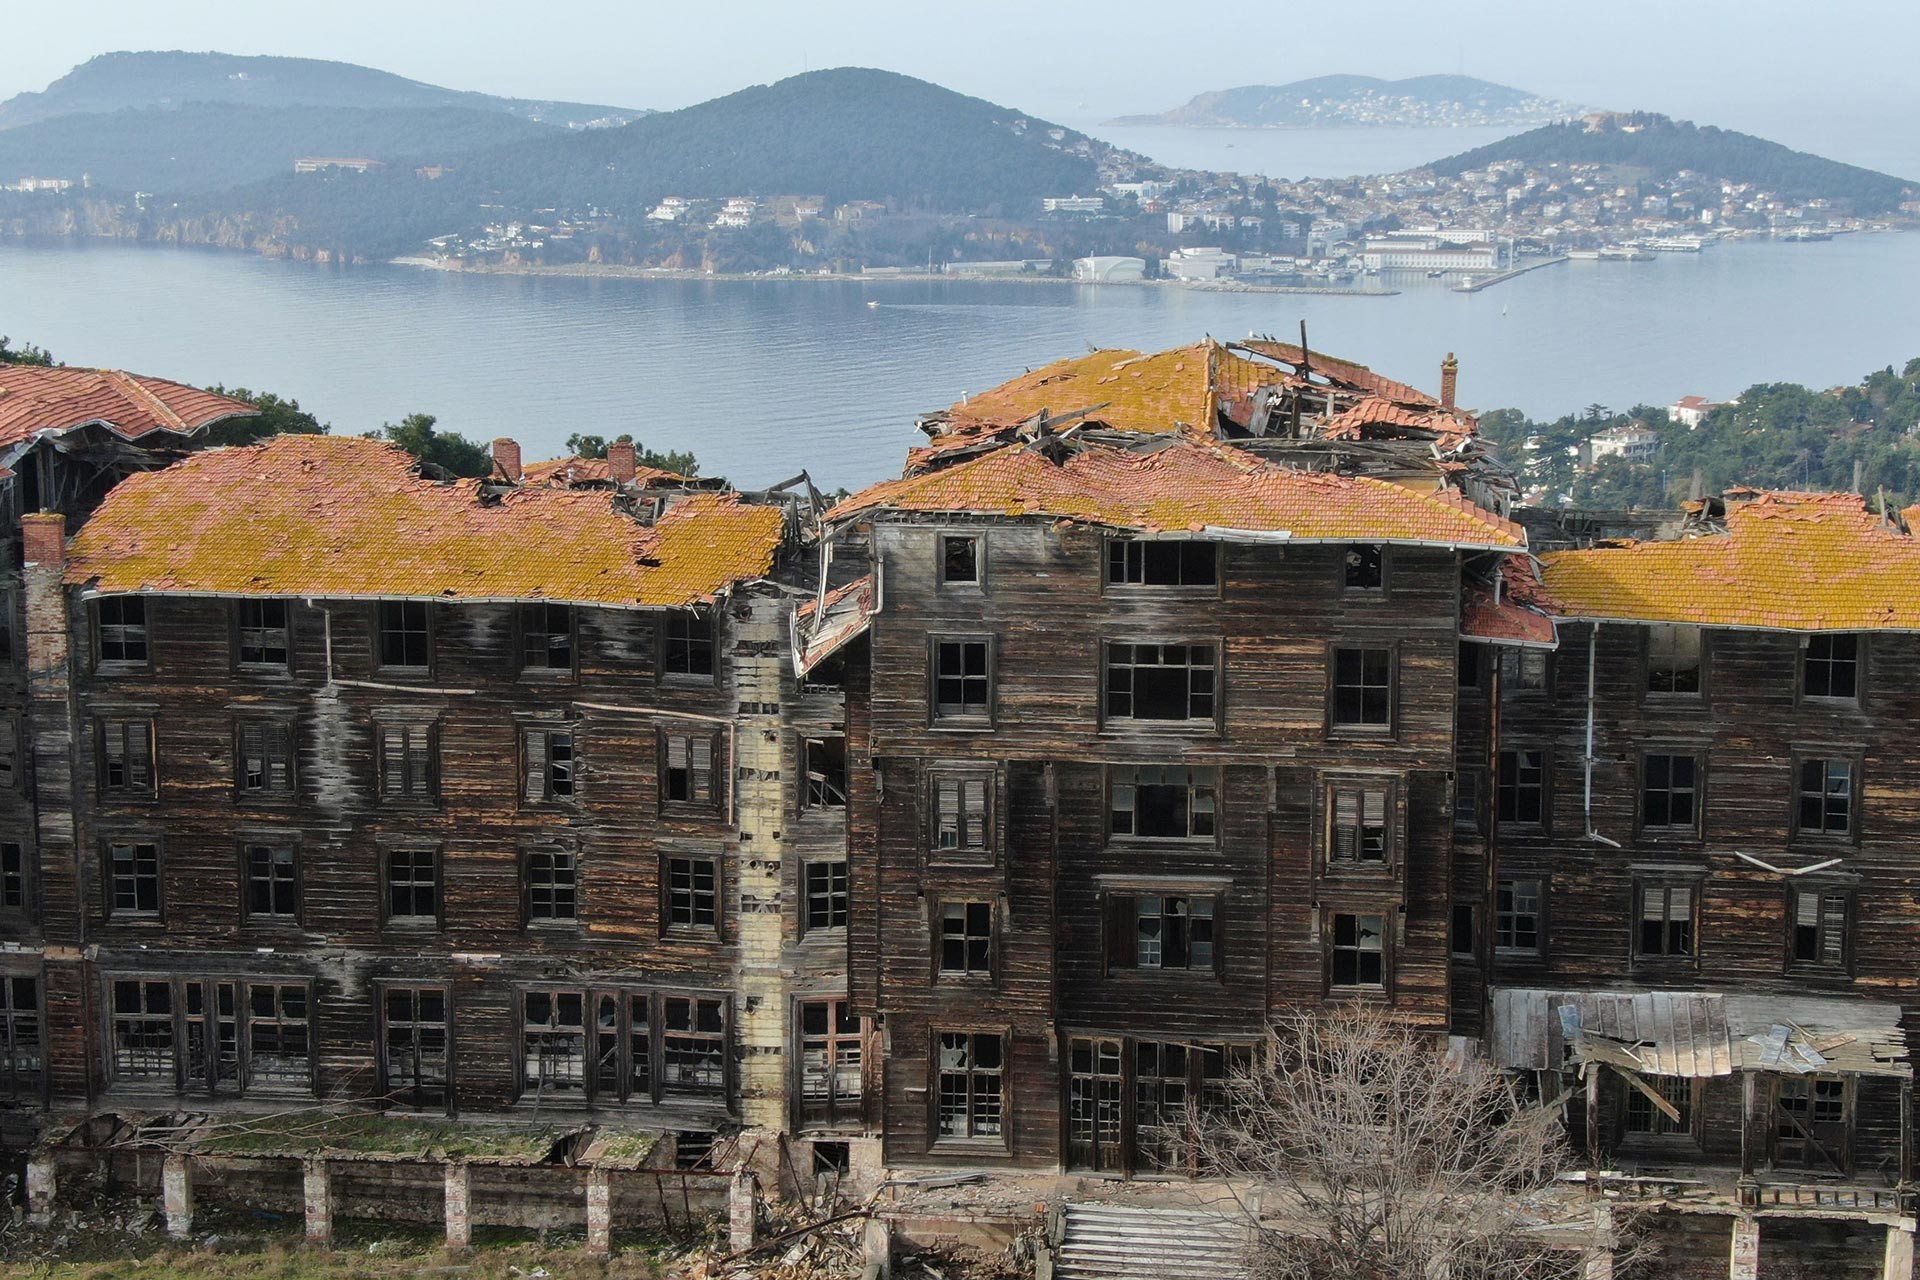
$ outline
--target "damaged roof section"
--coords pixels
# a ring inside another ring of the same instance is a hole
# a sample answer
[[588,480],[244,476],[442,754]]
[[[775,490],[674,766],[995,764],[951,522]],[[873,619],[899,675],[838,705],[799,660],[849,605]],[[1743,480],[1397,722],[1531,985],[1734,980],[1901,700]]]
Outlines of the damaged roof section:
[[1080,427],[1146,435],[1182,433],[1219,440],[1304,469],[1388,479],[1417,488],[1453,488],[1504,514],[1518,490],[1513,475],[1478,438],[1477,420],[1451,403],[1457,367],[1450,358],[1443,368],[1443,393],[1438,398],[1355,364],[1270,338],[1227,344],[1208,339],[1199,344],[1151,354],[1130,350],[1103,350],[1046,365],[919,421],[932,443],[909,454],[908,471],[928,469],[1018,437]]
[[1520,527],[1452,492],[1422,492],[1369,477],[1319,473],[1279,466],[1230,447],[1184,434],[1128,439],[1115,433],[1071,430],[1025,443],[1014,443],[874,486],[837,505],[826,517],[833,522],[876,511],[1056,518],[1149,534],[1201,535],[1224,539],[1402,543],[1491,551],[1524,550],[1525,536]]
[[1692,504],[1678,537],[1671,540],[1622,542],[1543,555],[1543,588],[1551,610],[1559,617],[1795,631],[1920,630],[1920,545],[1897,514],[1877,515],[1858,494],[1740,490],[1713,501]]
[[675,499],[649,524],[618,493],[533,486],[504,489],[482,481],[437,482],[422,476],[414,459],[395,445],[360,437],[282,436],[260,445],[204,451],[164,470],[137,475],[116,488],[71,543],[66,581],[103,592],[461,600],[535,600],[618,607],[681,607],[712,600],[740,582],[765,577],[772,569],[788,521],[782,507],[749,503],[736,494],[702,492]]
[[157,435],[175,446],[221,421],[258,414],[251,403],[167,380],[111,370],[0,364],[0,477],[37,440],[46,436],[60,437],[92,428],[123,440],[151,443]]
[[810,601],[800,607],[793,616],[794,655],[797,674],[804,677],[827,659],[868,630],[876,600],[873,577],[869,574],[828,593],[823,600]]
[[1507,646],[1543,648],[1557,648],[1557,629],[1541,588],[1533,559],[1509,556],[1501,558],[1494,567],[1465,575],[1462,605],[1461,632],[1463,639]]

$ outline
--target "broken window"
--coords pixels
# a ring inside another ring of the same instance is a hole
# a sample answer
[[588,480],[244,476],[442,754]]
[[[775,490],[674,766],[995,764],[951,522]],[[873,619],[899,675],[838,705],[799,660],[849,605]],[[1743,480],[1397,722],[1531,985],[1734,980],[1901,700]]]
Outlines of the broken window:
[[662,1089],[665,1094],[719,1097],[726,1094],[727,1022],[725,1004],[721,998],[667,997],[663,1000]]
[[1638,879],[1634,887],[1636,902],[1636,955],[1643,957],[1692,957],[1695,953],[1697,891],[1693,884]]
[[942,905],[940,914],[939,969],[943,975],[990,974],[992,962],[993,908],[991,902],[949,902]]
[[272,599],[242,599],[236,604],[237,642],[237,661],[243,667],[283,669],[288,668],[290,650],[289,607],[287,601]]
[[982,538],[978,535],[944,535],[939,535],[940,572],[939,581],[944,585],[978,586],[983,582],[982,565]]
[[1697,695],[1703,690],[1702,629],[1691,625],[1654,623],[1647,626],[1647,693],[1655,695]]
[[1642,828],[1653,832],[1688,833],[1698,831],[1699,761],[1693,754],[1647,753],[1642,760],[1641,813]]
[[1500,879],[1496,885],[1495,944],[1499,951],[1538,954],[1543,936],[1542,883],[1539,879]]
[[1795,963],[1844,968],[1849,959],[1849,943],[1850,894],[1842,889],[1790,887],[1791,923],[1791,956]]
[[1511,693],[1545,693],[1549,685],[1549,654],[1543,649],[1502,647],[1499,651],[1499,659],[1502,690]]
[[0,976],[0,1093],[17,1098],[39,1093],[42,1085],[45,1062],[45,1024],[40,1010],[38,982],[34,977]]
[[708,734],[662,734],[661,742],[664,765],[661,774],[662,799],[664,803],[716,806],[719,802],[715,761],[718,750],[715,738]]
[[294,732],[291,723],[244,721],[237,727],[238,789],[243,796],[255,798],[292,796],[295,790]]
[[381,795],[390,799],[429,801],[435,797],[438,779],[438,734],[435,726],[427,723],[383,723],[377,726]]
[[705,858],[669,857],[666,861],[666,922],[669,929],[713,931],[718,927],[718,870],[715,860]]
[[163,1082],[171,1086],[175,1081],[175,1036],[173,994],[170,982],[125,979],[112,982],[112,1063],[116,1079]]
[[861,1123],[863,1040],[860,1020],[847,999],[804,1000],[799,1007],[799,1037],[801,1073],[800,1102],[802,1124],[810,1127]]
[[378,652],[380,668],[425,671],[431,666],[431,605],[420,601],[381,601],[377,608]]
[[850,901],[847,861],[835,861],[809,862],[804,865],[804,886],[805,900],[804,927],[806,931],[847,927]]
[[987,774],[935,770],[930,782],[932,817],[931,841],[936,859],[952,861],[990,861],[992,856],[992,834],[989,799],[993,778]]
[[934,718],[940,722],[984,721],[989,717],[991,705],[990,642],[987,638],[968,639],[935,639],[934,644]]
[[1003,1127],[1002,1082],[1005,1044],[998,1033],[940,1033],[938,1044],[937,1137],[951,1139],[999,1137]]
[[1216,712],[1216,653],[1212,644],[1176,644],[1109,642],[1106,646],[1105,710],[1108,720],[1179,722],[1213,722]]
[[411,1107],[442,1106],[450,1100],[449,1067],[450,1028],[446,989],[438,987],[389,986],[383,991],[380,1056],[383,1092],[392,1100]]
[[1458,643],[1456,681],[1459,689],[1477,691],[1482,688],[1482,675],[1484,663],[1482,653],[1485,646],[1479,643],[1463,640]]
[[18,788],[22,777],[19,722],[15,717],[0,715],[0,790],[14,790]]
[[1122,1042],[1114,1039],[1073,1038],[1069,1044],[1068,1066],[1067,1120],[1070,1163],[1076,1167],[1100,1170],[1121,1167],[1124,1119],[1124,1086]]
[[1137,1041],[1134,1048],[1135,1147],[1143,1164],[1149,1167],[1167,1167],[1174,1155],[1173,1129],[1184,1122],[1191,1089],[1192,1059],[1194,1055],[1183,1042]]
[[1830,633],[1808,636],[1802,650],[1802,693],[1807,698],[1850,700],[1857,699],[1860,682],[1860,636],[1847,633]]
[[1449,935],[1451,954],[1457,958],[1472,958],[1477,955],[1478,908],[1472,903],[1454,902],[1452,906]]
[[522,668],[529,672],[571,672],[574,664],[574,610],[566,605],[544,603],[522,606]]
[[150,660],[146,599],[135,596],[102,597],[97,604],[97,659],[100,666],[144,667]]
[[1456,826],[1476,830],[1480,827],[1483,811],[1483,799],[1486,781],[1486,769],[1475,767],[1467,767],[1456,770],[1455,781],[1453,819]]
[[1797,781],[1795,834],[1804,837],[1845,839],[1852,836],[1855,783],[1855,766],[1853,760],[1831,757],[1801,758],[1797,763]]
[[848,769],[846,738],[834,737],[804,739],[805,767],[805,782],[804,805],[808,808],[844,808],[847,803]]
[[715,672],[715,645],[712,614],[688,610],[671,610],[666,613],[663,672],[670,675],[712,676]]
[[1844,1172],[1849,1165],[1852,1122],[1847,1077],[1835,1075],[1782,1075],[1777,1076],[1776,1112],[1773,1133],[1773,1159],[1778,1164],[1792,1164],[1815,1169]]
[[1634,1078],[1670,1104],[1678,1116],[1670,1115],[1641,1090],[1636,1088],[1628,1088],[1625,1126],[1627,1133],[1648,1136],[1692,1136],[1695,1093],[1695,1082],[1690,1078],[1666,1076],[1639,1075]]
[[525,773],[524,799],[531,804],[553,801],[569,801],[577,795],[579,778],[575,735],[571,729],[531,726],[523,728],[523,750]]
[[527,919],[534,923],[572,923],[578,918],[578,875],[577,858],[574,850],[561,848],[531,849],[526,856],[525,871]]
[[184,1085],[211,1092],[224,1090],[237,1091],[241,1086],[241,1011],[235,982],[188,982],[184,984],[182,1062]]
[[1215,900],[1209,896],[1143,894],[1112,897],[1110,913],[1121,936],[1109,948],[1109,961],[1114,967],[1171,970],[1211,970],[1215,968]]
[[24,911],[29,905],[28,871],[24,846],[17,841],[0,842],[0,911]]
[[291,845],[279,844],[249,843],[243,847],[245,879],[245,912],[249,920],[294,921],[299,912],[299,886],[295,850]]
[[1343,584],[1346,590],[1380,590],[1384,588],[1385,574],[1385,549],[1380,543],[1348,544],[1343,555]]
[[152,720],[102,720],[99,726],[100,785],[104,793],[123,796],[151,796],[155,790],[154,759],[154,728]]
[[389,849],[385,857],[386,899],[386,918],[389,923],[404,925],[434,925],[438,923],[441,899],[439,879],[439,852],[432,848],[417,847]]
[[1502,750],[1498,755],[1497,814],[1500,822],[1521,825],[1539,826],[1544,824],[1546,816],[1547,755],[1543,749]]
[[1168,539],[1146,540],[1115,539],[1108,543],[1107,583],[1114,586],[1194,587],[1215,585],[1218,579],[1217,544],[1209,541]]
[[1354,914],[1335,912],[1330,917],[1330,981],[1336,987],[1384,989],[1384,917],[1377,914]]
[[157,917],[161,909],[161,882],[158,845],[151,842],[115,842],[108,845],[107,872],[108,913],[115,917]]
[[309,992],[303,983],[249,983],[248,988],[246,1086],[264,1088],[282,1087],[305,1091],[312,1088]]
[[1390,792],[1385,788],[1338,783],[1330,786],[1328,857],[1331,862],[1355,864],[1385,864],[1389,857],[1389,832]]
[[527,991],[522,994],[522,1023],[521,1046],[522,1071],[521,1096],[537,1100],[584,1095],[587,1088],[587,1052],[586,997],[580,992]]
[[1218,770],[1175,767],[1117,766],[1111,772],[1109,791],[1109,830],[1115,836],[1143,839],[1213,839],[1217,830]]
[[1377,731],[1391,729],[1393,694],[1393,651],[1383,647],[1342,647],[1333,649],[1332,725],[1339,728]]

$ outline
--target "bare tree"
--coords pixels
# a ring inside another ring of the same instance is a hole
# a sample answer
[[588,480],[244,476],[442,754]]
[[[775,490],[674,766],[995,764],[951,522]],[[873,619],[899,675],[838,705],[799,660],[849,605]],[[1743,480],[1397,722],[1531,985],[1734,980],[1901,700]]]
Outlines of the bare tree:
[[1370,1280],[1537,1280],[1580,1273],[1582,1232],[1553,1231],[1555,1222],[1592,1224],[1579,1196],[1556,1181],[1578,1165],[1566,1144],[1558,1109],[1523,1098],[1514,1076],[1481,1058],[1448,1054],[1443,1039],[1397,1025],[1386,1010],[1358,1005],[1285,1018],[1271,1031],[1266,1050],[1228,1076],[1219,1092],[1170,1137],[1190,1165],[1260,1191],[1248,1274],[1267,1280],[1305,1280],[1336,1276]]

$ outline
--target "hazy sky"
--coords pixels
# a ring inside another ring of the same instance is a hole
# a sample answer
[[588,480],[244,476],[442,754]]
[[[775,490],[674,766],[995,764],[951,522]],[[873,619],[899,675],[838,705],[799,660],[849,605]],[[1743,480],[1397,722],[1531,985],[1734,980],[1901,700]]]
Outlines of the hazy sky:
[[1897,113],[1903,130],[1920,126],[1909,55],[1920,43],[1920,4],[1912,0],[1583,0],[1338,0],[1334,2],[1192,5],[1136,0],[965,0],[960,3],[728,0],[417,3],[410,0],[336,0],[297,5],[280,0],[63,0],[59,4],[12,4],[0,29],[0,97],[43,86],[92,54],[118,49],[201,49],[342,59],[449,86],[516,95],[669,109],[808,69],[847,64],[882,66],[1071,123],[1172,106],[1199,91],[1345,70],[1391,76],[1460,70],[1554,96],[1609,107],[1647,107],[1807,145]]

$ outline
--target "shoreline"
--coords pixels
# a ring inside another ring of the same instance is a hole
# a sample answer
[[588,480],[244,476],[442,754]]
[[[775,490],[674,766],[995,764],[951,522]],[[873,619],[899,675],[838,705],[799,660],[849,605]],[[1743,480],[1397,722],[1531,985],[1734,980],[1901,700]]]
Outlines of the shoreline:
[[883,274],[831,272],[755,273],[722,273],[683,269],[638,267],[621,264],[470,264],[451,259],[414,255],[404,255],[384,260],[384,265],[457,274],[639,280],[680,280],[779,283],[797,281],[835,283],[941,282],[950,283],[1008,283],[1089,287],[1138,287],[1184,289],[1196,292],[1284,294],[1363,297],[1398,297],[1400,290],[1365,289],[1328,285],[1268,285],[1218,281],[1183,281],[1165,278],[1133,280],[1086,280],[1044,275],[889,271]]

